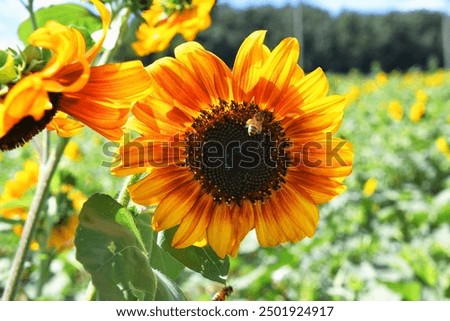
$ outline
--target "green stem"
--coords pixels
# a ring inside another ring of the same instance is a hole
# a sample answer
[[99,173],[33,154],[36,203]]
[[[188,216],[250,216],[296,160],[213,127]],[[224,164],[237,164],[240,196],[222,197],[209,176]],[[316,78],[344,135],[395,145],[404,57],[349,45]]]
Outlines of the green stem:
[[28,0],[28,3],[26,4],[22,1],[21,0],[22,5],[26,8],[30,15],[31,25],[32,23],[33,30],[37,30],[38,28],[38,26],[35,14],[34,13],[33,4],[34,0]]
[[66,138],[61,138],[57,146],[50,154],[48,159],[41,167],[37,186],[23,229],[16,254],[13,260],[11,270],[5,288],[3,295],[2,300],[7,301],[14,300],[15,295],[20,281],[25,261],[34,232],[39,220],[39,215],[45,200],[53,174],[54,174],[65,147],[68,141]]
[[138,181],[141,175],[142,174],[136,174],[131,176],[127,176],[116,199],[118,203],[120,203],[122,206],[127,207],[129,203],[130,199],[130,196],[128,190],[128,186],[132,185]]
[[39,271],[39,278],[37,287],[36,296],[38,298],[42,295],[43,289],[49,278],[50,274],[50,265],[54,259],[54,255],[50,253],[42,253],[39,258],[40,262]]

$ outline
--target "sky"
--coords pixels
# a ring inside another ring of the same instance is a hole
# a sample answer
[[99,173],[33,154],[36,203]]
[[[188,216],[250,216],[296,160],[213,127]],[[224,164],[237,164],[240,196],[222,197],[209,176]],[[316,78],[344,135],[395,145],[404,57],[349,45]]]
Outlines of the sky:
[[[270,4],[278,7],[286,5],[295,5],[302,3],[312,5],[329,11],[331,14],[336,15],[345,10],[350,10],[365,13],[383,13],[395,10],[402,11],[407,11],[419,9],[424,9],[444,12],[450,15],[450,0],[218,0],[218,3],[224,4],[228,4],[236,8],[245,8]],[[23,20],[27,18],[27,12],[23,7],[19,0],[1,0],[2,8],[0,11],[0,50],[9,46],[14,48],[21,44],[16,35],[17,28]],[[81,3],[77,0],[34,0],[35,7],[37,8],[55,4],[70,2]]]

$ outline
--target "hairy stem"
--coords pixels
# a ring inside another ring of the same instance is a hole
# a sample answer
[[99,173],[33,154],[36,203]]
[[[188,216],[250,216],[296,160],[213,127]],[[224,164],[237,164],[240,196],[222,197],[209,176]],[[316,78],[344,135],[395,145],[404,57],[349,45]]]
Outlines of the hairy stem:
[[2,300],[7,301],[14,300],[21,277],[24,265],[31,241],[32,241],[35,229],[39,221],[39,215],[43,206],[50,183],[52,177],[56,169],[65,147],[68,141],[66,138],[61,138],[57,146],[49,155],[49,157],[46,162],[41,165],[37,187],[25,222],[19,244],[13,260],[11,269],[5,288],[3,295]]

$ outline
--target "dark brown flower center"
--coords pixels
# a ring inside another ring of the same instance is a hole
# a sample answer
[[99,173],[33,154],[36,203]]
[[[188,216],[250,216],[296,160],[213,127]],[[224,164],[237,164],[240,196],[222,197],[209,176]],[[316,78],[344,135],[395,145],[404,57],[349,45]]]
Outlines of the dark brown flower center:
[[58,103],[61,97],[61,93],[49,93],[49,99],[52,104],[53,108],[49,110],[46,110],[43,116],[40,120],[36,120],[31,116],[27,116],[23,118],[8,131],[0,140],[0,150],[4,151],[9,150],[22,146],[45,128],[47,124],[51,121],[57,110]]
[[193,131],[186,132],[186,164],[194,174],[194,178],[201,184],[204,191],[212,195],[215,201],[240,204],[242,200],[247,199],[253,202],[262,201],[270,197],[272,191],[280,189],[285,180],[286,171],[290,161],[289,153],[286,149],[290,145],[279,121],[275,121],[273,112],[262,110],[254,103],[221,102],[218,106],[214,106],[209,110],[203,111],[201,115],[195,119],[192,125]]

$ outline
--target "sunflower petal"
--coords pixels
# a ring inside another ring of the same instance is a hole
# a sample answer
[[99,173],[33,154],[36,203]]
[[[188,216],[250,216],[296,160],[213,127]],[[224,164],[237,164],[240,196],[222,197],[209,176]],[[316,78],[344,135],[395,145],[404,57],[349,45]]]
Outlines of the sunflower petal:
[[185,168],[172,165],[165,168],[158,168],[152,169],[151,173],[143,179],[136,183],[128,187],[130,195],[135,203],[143,205],[150,205],[155,204],[162,200],[166,195],[170,193],[180,185],[192,179],[192,174]]
[[258,81],[260,76],[260,68],[269,55],[267,48],[263,46],[264,39],[267,31],[263,30],[253,32],[247,37],[241,45],[236,56],[233,68],[233,73],[235,81],[233,90],[236,101],[250,101],[251,97],[248,95]]
[[203,194],[198,200],[198,201],[190,211],[183,219],[178,228],[174,236],[172,241],[172,245],[176,248],[183,248],[192,245],[202,238],[205,233],[210,221],[213,204],[213,200],[211,196],[207,194]]
[[317,206],[311,198],[300,186],[296,185],[292,182],[289,182],[289,184],[285,184],[279,192],[278,198],[283,201],[278,203],[283,210],[285,215],[294,223],[301,228],[304,234],[309,237],[313,236],[317,227],[319,219],[319,212]]
[[[178,188],[167,194],[162,200],[156,209],[152,221],[152,226],[155,231],[159,231],[167,229],[180,224],[184,217],[188,214],[190,209],[194,206],[200,196],[199,195],[201,188],[197,181],[188,181],[178,186]],[[189,194],[185,192],[189,190]]]
[[192,73],[196,75],[205,88],[211,98],[211,104],[217,104],[221,101],[218,98],[229,101],[233,99],[232,92],[232,73],[222,60],[212,53],[205,50],[199,44],[192,42],[188,42],[177,47],[175,51],[176,58],[184,64]]
[[255,101],[260,107],[269,108],[274,105],[276,105],[289,85],[290,80],[295,72],[297,67],[298,59],[300,50],[298,41],[294,38],[287,38],[282,40],[278,46],[272,51],[265,61],[261,68],[261,76],[253,91],[255,97]]
[[280,228],[274,217],[273,210],[268,203],[262,205],[258,201],[254,206],[254,212],[255,228],[258,241],[261,246],[274,246],[288,241],[288,239],[284,233]]
[[213,212],[211,215],[211,219],[209,225],[207,229],[207,236],[208,242],[212,248],[216,253],[219,257],[224,258],[229,251],[230,247],[233,243],[234,237],[233,224],[231,220],[231,215],[229,206],[225,204],[218,204],[213,208]]

